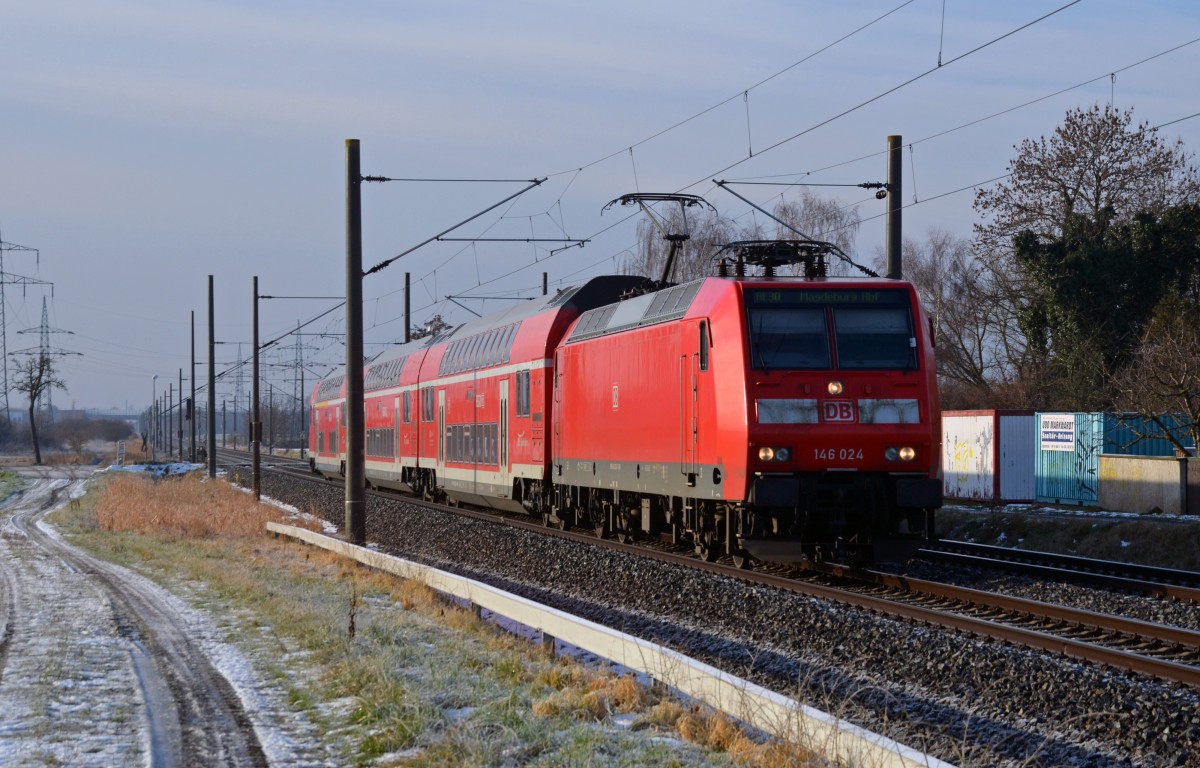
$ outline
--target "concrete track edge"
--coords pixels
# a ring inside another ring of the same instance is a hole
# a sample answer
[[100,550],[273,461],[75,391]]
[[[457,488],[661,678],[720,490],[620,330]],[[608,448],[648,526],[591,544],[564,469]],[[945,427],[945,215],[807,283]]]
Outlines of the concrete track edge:
[[646,674],[661,683],[778,738],[825,755],[838,764],[876,768],[954,768],[950,764],[811,707],[669,649],[472,580],[345,542],[340,539],[292,526],[268,522],[268,530],[339,554],[368,566],[423,583],[436,590],[461,599],[628,668]]

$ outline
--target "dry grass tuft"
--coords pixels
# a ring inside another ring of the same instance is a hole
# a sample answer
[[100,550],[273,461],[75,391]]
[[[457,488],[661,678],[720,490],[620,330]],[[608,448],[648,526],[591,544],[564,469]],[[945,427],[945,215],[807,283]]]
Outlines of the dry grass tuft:
[[559,691],[571,686],[584,685],[584,680],[582,673],[584,668],[576,665],[566,666],[561,664],[547,669],[543,669],[535,678],[533,682],[535,686],[547,687]]
[[581,717],[599,722],[608,718],[612,713],[609,698],[604,689],[590,690],[580,698],[578,714]]
[[703,744],[707,743],[709,731],[710,720],[697,711],[693,710],[684,713],[675,723],[675,728],[683,739],[698,744]]
[[637,712],[646,708],[650,702],[650,691],[632,676],[626,675],[610,681],[607,687],[607,692],[613,708],[616,712],[626,713]]
[[134,475],[124,474],[113,478],[95,505],[95,515],[100,528],[107,531],[127,531],[180,538],[261,537],[267,521],[284,522],[316,530],[320,527],[318,522],[292,518],[288,513],[276,507],[256,502],[252,497],[220,481],[209,482],[198,476],[192,475],[158,481]]

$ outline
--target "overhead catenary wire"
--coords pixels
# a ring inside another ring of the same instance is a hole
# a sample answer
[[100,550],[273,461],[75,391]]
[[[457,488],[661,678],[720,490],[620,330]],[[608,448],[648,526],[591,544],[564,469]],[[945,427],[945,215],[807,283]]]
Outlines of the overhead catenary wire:
[[[909,142],[910,146],[924,143],[1005,115],[1092,84],[1109,77],[1110,73],[1105,73],[1030,100],[947,129]],[[790,177],[809,175],[826,171],[885,155],[888,150],[880,150],[839,162],[804,171],[742,178],[737,180]],[[1127,71],[1200,42],[1200,38],[1194,38],[1186,42],[1176,45],[1112,71],[1118,73]],[[1163,127],[1172,123],[1165,123],[1157,127]]]
[[[828,124],[913,83],[927,76],[942,67],[933,67],[855,106],[770,146],[759,152],[758,156],[792,141],[824,125]],[[955,57],[943,64],[948,65],[964,59],[998,42],[1047,19],[1080,2],[1082,0],[1074,0],[992,39]],[[815,53],[774,74],[752,87],[756,87],[800,64],[824,50],[833,46],[891,14],[908,4],[904,3],[856,30],[848,35],[842,37]],[[688,122],[686,119],[640,142],[630,145],[624,151],[628,151],[633,163],[633,148]],[[573,172],[577,175],[582,170],[604,160],[614,157],[617,153],[611,153],[603,158],[559,174]],[[748,158],[743,158],[712,175],[718,175],[745,162]],[[690,120],[736,98],[738,93],[719,104],[694,116]],[[623,222],[617,222],[592,234],[591,239]],[[523,269],[522,267],[494,279],[501,279]],[[701,182],[697,181],[683,188],[688,190]],[[547,179],[558,174],[547,174]],[[635,180],[636,185],[636,166],[634,166]],[[742,93],[746,93],[750,89],[743,89]],[[636,214],[630,214],[629,219]]]
[[[1061,11],[1069,7],[1078,3],[1078,0],[1075,0],[1075,2],[1069,3],[1052,12],[1030,22],[988,42],[969,51],[953,58],[949,61],[943,63],[942,66],[952,63],[961,59],[998,41],[1032,25]],[[520,272],[537,263],[537,249],[535,249],[534,262],[519,266],[492,279],[487,281],[482,281],[478,284],[481,286],[491,284],[497,282]],[[934,195],[923,201],[918,201],[914,195],[914,200],[912,204],[917,204],[920,202],[928,202],[934,200],[966,190],[975,188],[983,184],[990,183],[987,181],[983,182],[979,182],[947,192]],[[913,145],[924,141],[928,141],[945,134],[954,130],[959,130],[986,119],[990,119],[991,116],[989,116],[963,125],[953,129],[929,136],[911,143],[909,145],[911,157],[913,153]],[[584,166],[580,166],[569,171],[560,172],[558,175],[569,173],[572,174],[566,188],[570,189],[580,175],[583,170],[596,162],[599,162],[614,155],[609,155],[604,158]],[[682,125],[688,121],[686,120],[680,122],[641,141],[630,145],[621,151],[629,151],[631,156],[631,163],[633,158],[632,152],[633,148],[642,144],[667,132],[673,128]],[[930,72],[926,72],[919,75],[877,96],[866,102],[863,102],[863,105],[879,99],[910,83],[914,82],[921,77],[926,76]],[[593,238],[610,230],[620,225],[629,219],[634,217],[637,214],[633,214],[620,221],[614,222],[610,225],[597,230],[595,234],[592,236]],[[782,142],[776,144],[771,147],[779,146],[783,143],[793,140],[813,129],[809,129],[804,132],[789,137]],[[563,248],[555,249],[549,252],[551,256],[573,247],[577,246],[573,244]],[[563,197],[561,193],[560,194],[551,207],[558,207],[561,214],[561,204]],[[1055,94],[1051,94],[1050,96],[1042,97],[1042,99],[1026,102],[1026,104],[1020,106],[1025,106],[1050,97],[1066,91],[1060,91]],[[850,113],[846,112],[822,122],[821,124],[827,124],[831,121]],[[593,262],[593,265],[616,257],[609,255],[605,255],[604,257],[596,262]],[[587,271],[591,267],[585,266],[579,270],[571,273],[572,275]],[[1018,109],[1021,107],[1019,106],[995,114],[994,116],[998,116],[1014,109]],[[748,92],[748,89],[743,89],[740,93],[745,99]],[[1155,57],[1149,57],[1154,58],[1172,52],[1169,50],[1156,55]],[[880,154],[882,153],[871,153],[873,154],[864,156],[864,158]],[[868,221],[878,217],[872,216],[864,220]],[[767,150],[761,150],[756,154],[760,155]],[[430,275],[436,275],[437,270],[433,270]],[[1072,88],[1079,87],[1088,83],[1083,83]],[[729,167],[736,167],[741,161]],[[915,185],[915,172],[914,175],[914,193],[916,188]],[[692,117],[696,117],[705,113],[702,112]],[[795,64],[801,63],[809,57],[805,57],[807,58],[800,61]],[[1000,176],[993,180],[1004,178],[1004,176]],[[1142,63],[1151,59],[1143,59],[1141,63]],[[1132,67],[1138,65],[1136,63],[1128,66]],[[774,75],[782,74],[786,69]],[[1180,121],[1189,118],[1179,118]],[[547,176],[552,176],[557,174],[547,174]],[[827,169],[835,166],[826,166]],[[892,11],[898,10],[902,5]],[[1176,49],[1182,47],[1177,45]],[[736,98],[736,93],[732,98]],[[1163,125],[1171,124],[1170,122]],[[1175,123],[1179,121],[1171,121]],[[907,6],[907,3],[903,4]],[[1115,71],[1121,71],[1120,69]],[[1070,90],[1069,88],[1064,90]],[[761,82],[766,82],[765,80]],[[436,305],[436,300],[434,305]],[[1191,44],[1187,43],[1186,45]],[[814,128],[818,126],[814,126]]]
[[549,178],[574,171],[577,172],[604,162],[638,146],[645,144],[693,121],[725,105],[742,95],[762,86],[780,76],[856,35],[911,4],[915,0],[906,0],[895,7],[817,50],[750,86],[741,90],[721,101],[628,146],[575,168],[548,174]]
[[[861,109],[946,67],[975,54],[1019,32],[1043,21],[1077,4],[1083,0],[1072,0],[1064,5],[948,60],[941,66],[936,66],[926,70],[855,105],[769,146],[759,152],[759,156],[773,150]],[[684,187],[684,191],[707,180],[720,175],[744,163],[751,158],[746,157],[739,160]]]
[[[786,144],[821,127],[848,115],[935,72],[944,67],[962,60],[1051,17],[1081,2],[1081,0],[1073,0],[1053,10],[985,42],[946,61],[940,66],[926,70],[852,107],[771,145],[757,153],[756,157]],[[682,121],[646,139],[631,145],[628,149],[631,154],[634,147],[671,130],[688,121]],[[744,163],[750,158],[743,158],[708,176],[710,179]],[[593,239],[623,222],[619,221],[594,233],[588,239]],[[578,167],[578,171],[619,154],[613,153],[597,161]],[[677,191],[690,190],[704,180],[698,180]],[[875,21],[877,21],[894,12],[904,6],[899,6]],[[521,270],[520,268],[495,279],[501,279]],[[827,46],[822,51],[846,38],[844,37]],[[720,104],[724,104],[737,97],[734,95]],[[810,56],[792,65],[793,67],[807,60]],[[627,219],[637,215],[632,213]],[[556,174],[547,174],[548,178]],[[787,69],[772,76],[777,76]],[[857,32],[869,25],[865,25]],[[767,78],[763,83],[772,78]]]

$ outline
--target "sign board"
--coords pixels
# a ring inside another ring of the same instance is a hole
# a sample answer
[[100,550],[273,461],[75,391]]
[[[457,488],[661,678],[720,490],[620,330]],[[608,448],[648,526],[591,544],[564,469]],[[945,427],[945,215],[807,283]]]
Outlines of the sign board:
[[1075,421],[1074,414],[1070,413],[1055,414],[1051,413],[1039,414],[1040,418],[1039,429],[1041,451],[1060,451],[1073,452],[1075,448]]

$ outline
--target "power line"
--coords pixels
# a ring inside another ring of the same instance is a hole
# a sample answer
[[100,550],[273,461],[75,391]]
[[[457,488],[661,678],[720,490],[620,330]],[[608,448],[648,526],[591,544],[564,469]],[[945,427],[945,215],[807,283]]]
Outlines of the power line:
[[611,159],[662,136],[725,105],[780,76],[863,31],[911,4],[914,0],[907,0],[901,4],[810,54],[774,73],[756,83],[701,111],[645,138],[577,168],[570,169],[547,175],[550,177],[583,170]]
[[[926,77],[931,74],[947,67],[1049,18],[1082,1],[1072,1],[1054,10],[988,41],[939,65],[926,70],[856,105],[811,126],[760,151],[756,157],[779,147],[846,116]],[[745,157],[683,188],[688,189],[709,179],[719,176],[752,158]]]
[[[909,147],[914,146],[996,118],[1086,86],[1108,77],[1112,74],[1124,72],[1199,42],[1200,38],[1195,38],[1184,43],[1177,45],[1125,66],[1080,82],[1022,103],[910,142]],[[765,176],[747,177],[738,180],[790,177],[810,175],[885,155],[886,150],[880,150],[848,160],[842,161],[806,171]]]

